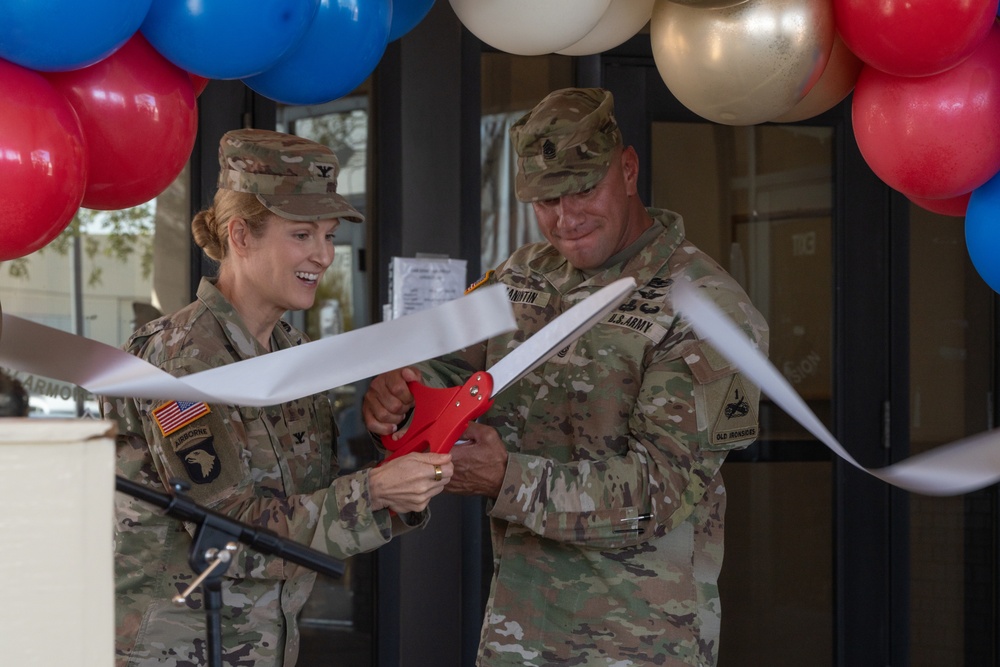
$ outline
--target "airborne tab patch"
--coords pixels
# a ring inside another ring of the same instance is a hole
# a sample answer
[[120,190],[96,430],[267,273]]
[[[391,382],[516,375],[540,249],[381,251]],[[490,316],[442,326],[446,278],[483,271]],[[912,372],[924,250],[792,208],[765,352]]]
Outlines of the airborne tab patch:
[[152,411],[153,418],[164,436],[168,435],[191,423],[210,412],[209,406],[203,402],[172,401],[159,406]]
[[740,374],[735,374],[731,382],[725,399],[722,404],[722,408],[715,422],[710,435],[712,445],[722,445],[756,438],[758,434],[758,421],[756,413],[749,401]]

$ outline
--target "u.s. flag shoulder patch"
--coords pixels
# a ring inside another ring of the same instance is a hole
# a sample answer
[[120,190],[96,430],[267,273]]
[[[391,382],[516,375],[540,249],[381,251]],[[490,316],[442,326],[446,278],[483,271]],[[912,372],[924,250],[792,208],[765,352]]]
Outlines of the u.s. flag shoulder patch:
[[479,279],[467,287],[464,293],[466,296],[489,281],[491,277],[495,272],[494,270],[489,270]]
[[161,405],[152,411],[152,416],[165,437],[209,413],[210,409],[207,403],[200,402],[172,401]]

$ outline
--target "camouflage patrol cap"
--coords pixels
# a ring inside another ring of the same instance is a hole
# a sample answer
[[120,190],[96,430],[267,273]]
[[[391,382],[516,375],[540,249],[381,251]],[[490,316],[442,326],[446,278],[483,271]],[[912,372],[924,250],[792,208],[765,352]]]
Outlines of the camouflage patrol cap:
[[612,151],[623,142],[614,114],[614,99],[609,91],[597,88],[567,88],[550,93],[511,127],[509,133],[516,153],[518,169],[515,179],[515,191],[519,201],[530,202],[556,198],[588,189],[602,180],[609,168]]
[[297,221],[308,221],[341,218],[355,222],[364,222],[364,217],[336,192],[340,167],[336,154],[327,146],[296,136],[263,129],[242,129],[227,132],[221,139],[219,150],[220,173],[218,183],[218,188],[240,192],[253,193],[268,210],[286,219]]

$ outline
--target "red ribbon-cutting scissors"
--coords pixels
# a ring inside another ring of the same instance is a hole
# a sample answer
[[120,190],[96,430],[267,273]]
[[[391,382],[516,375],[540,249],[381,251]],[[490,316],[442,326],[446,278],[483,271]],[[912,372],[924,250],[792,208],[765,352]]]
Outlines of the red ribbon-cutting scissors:
[[481,416],[492,406],[493,378],[487,371],[475,372],[461,387],[441,388],[432,388],[417,382],[409,382],[408,386],[414,398],[414,410],[404,435],[399,440],[393,440],[391,436],[382,436],[383,447],[392,452],[385,461],[414,452],[448,452],[466,429],[468,424]]
[[554,354],[574,341],[621,302],[636,286],[635,279],[623,277],[591,295],[553,320],[489,369],[473,373],[461,387],[431,388],[419,382],[409,382],[408,386],[414,398],[414,409],[403,435],[396,439],[389,435],[381,436],[382,444],[390,453],[383,462],[414,452],[448,453],[471,422],[483,415],[492,406],[494,397],[543,363]]

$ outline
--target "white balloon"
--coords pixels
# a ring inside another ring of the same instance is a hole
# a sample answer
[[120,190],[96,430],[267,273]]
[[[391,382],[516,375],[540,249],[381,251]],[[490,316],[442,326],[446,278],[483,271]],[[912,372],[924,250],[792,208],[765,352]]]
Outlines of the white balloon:
[[592,30],[607,10],[611,0],[450,0],[451,5],[462,24],[482,41],[501,51],[517,55],[541,55],[556,52],[578,42]]
[[556,52],[563,55],[580,56],[601,53],[622,44],[640,31],[650,19],[655,0],[611,0],[607,10],[597,24],[582,40]]

